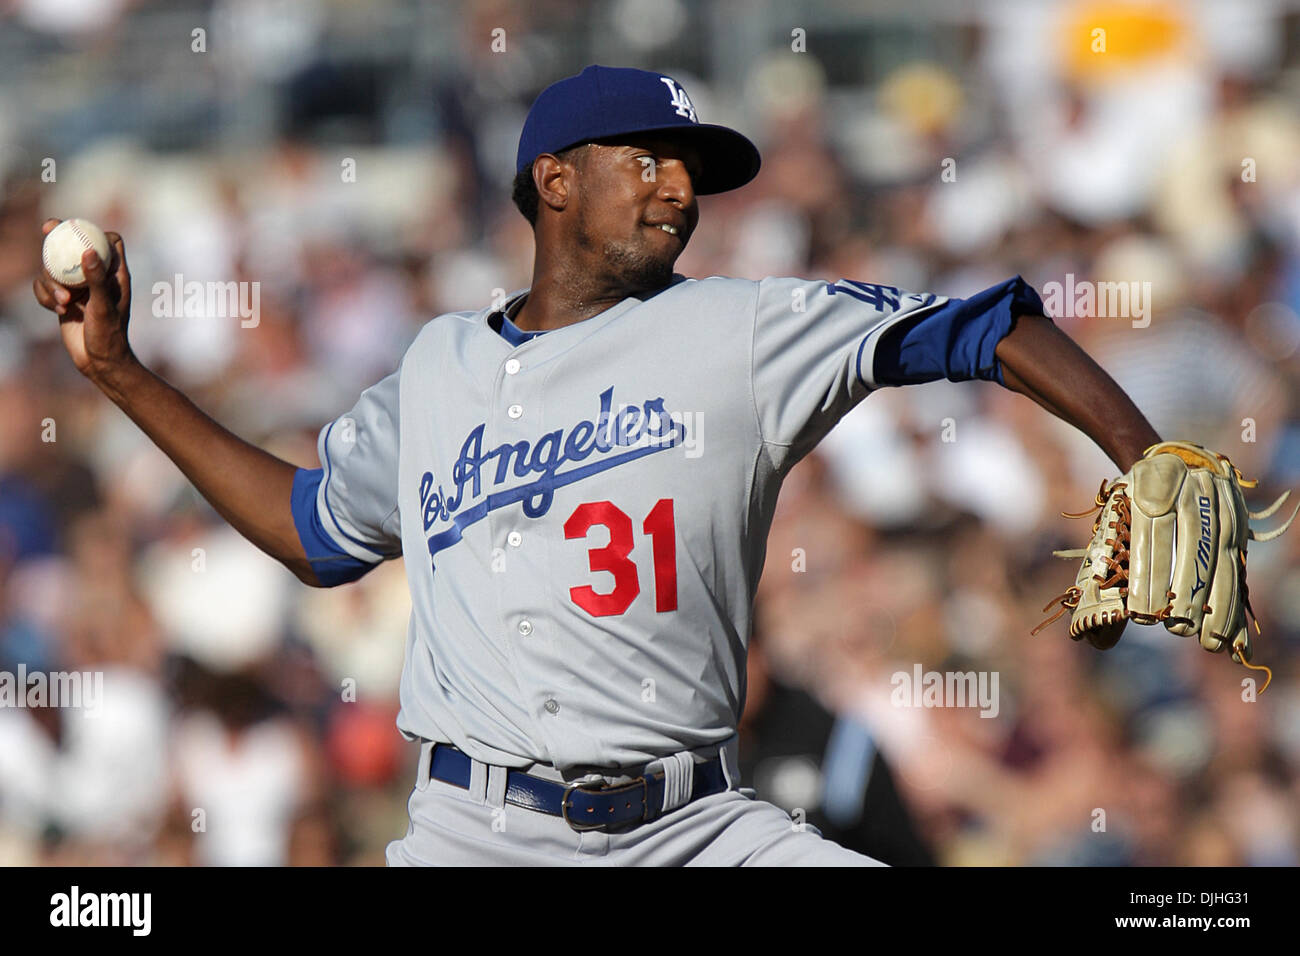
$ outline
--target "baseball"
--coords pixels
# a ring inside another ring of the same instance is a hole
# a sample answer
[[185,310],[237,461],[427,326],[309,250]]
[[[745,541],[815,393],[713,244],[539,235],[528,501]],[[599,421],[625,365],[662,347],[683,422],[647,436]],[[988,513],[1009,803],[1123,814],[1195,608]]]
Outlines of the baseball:
[[44,268],[56,280],[66,286],[73,287],[85,286],[86,280],[81,264],[81,257],[86,250],[94,249],[104,263],[110,262],[110,248],[106,233],[89,220],[73,218],[63,221],[45,237],[42,254]]

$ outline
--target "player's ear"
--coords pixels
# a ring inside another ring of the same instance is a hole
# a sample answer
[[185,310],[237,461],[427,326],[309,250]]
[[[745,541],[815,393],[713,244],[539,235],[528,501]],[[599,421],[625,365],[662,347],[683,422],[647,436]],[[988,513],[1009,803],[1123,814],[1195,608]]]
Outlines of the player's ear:
[[551,153],[542,153],[534,162],[532,170],[534,183],[537,190],[540,202],[558,211],[563,210],[568,204],[575,168],[574,163],[566,163]]

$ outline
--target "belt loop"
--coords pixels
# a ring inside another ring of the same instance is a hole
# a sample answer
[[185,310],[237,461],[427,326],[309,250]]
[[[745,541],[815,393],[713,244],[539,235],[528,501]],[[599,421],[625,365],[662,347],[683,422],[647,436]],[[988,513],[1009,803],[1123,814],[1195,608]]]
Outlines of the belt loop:
[[508,770],[505,766],[488,765],[485,786],[485,801],[488,806],[497,809],[504,808],[507,789],[507,780]]
[[682,751],[662,759],[662,767],[665,777],[663,799],[661,812],[665,813],[684,805],[691,800],[694,781],[694,760],[690,751]]
[[734,735],[719,747],[718,756],[729,790],[734,790],[740,787],[740,774],[738,762],[738,750],[739,738],[738,733]]
[[487,803],[487,788],[490,765],[475,759],[471,758],[471,770],[468,791],[469,796],[475,803],[483,804]]
[[416,781],[416,789],[422,791],[428,788],[431,777],[431,763],[433,751],[436,745],[434,741],[421,738],[417,768]]

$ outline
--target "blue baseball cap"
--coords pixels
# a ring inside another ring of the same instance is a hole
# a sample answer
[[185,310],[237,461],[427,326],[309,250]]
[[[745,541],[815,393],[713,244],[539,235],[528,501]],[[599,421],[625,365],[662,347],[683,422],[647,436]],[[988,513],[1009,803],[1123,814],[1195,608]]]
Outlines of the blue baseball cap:
[[658,133],[690,143],[699,151],[703,173],[693,186],[696,194],[714,194],[737,188],[751,181],[759,171],[760,155],[753,143],[741,134],[724,126],[699,123],[692,101],[678,82],[663,74],[635,69],[590,65],[580,73],[551,84],[538,95],[525,120],[518,147],[517,173],[531,168],[533,162],[541,153],[553,153],[590,141],[636,133]]

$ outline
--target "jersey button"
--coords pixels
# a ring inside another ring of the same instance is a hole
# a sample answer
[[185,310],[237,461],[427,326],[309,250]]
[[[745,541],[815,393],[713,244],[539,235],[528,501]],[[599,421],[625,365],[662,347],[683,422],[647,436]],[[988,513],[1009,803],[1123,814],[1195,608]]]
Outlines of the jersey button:
[[521,405],[517,404],[514,404],[508,407],[507,414],[512,419],[519,419],[523,413],[523,409]]
[[505,370],[507,374],[513,375],[519,372],[521,367],[520,363],[517,359],[511,358],[505,364]]
[[529,620],[523,620],[518,625],[519,633],[524,636],[529,636],[533,630],[533,626]]
[[553,715],[559,712],[559,703],[553,699],[548,699],[544,704],[545,710]]
[[509,546],[517,548],[522,544],[522,536],[520,532],[516,531],[511,531],[508,535],[507,539]]

